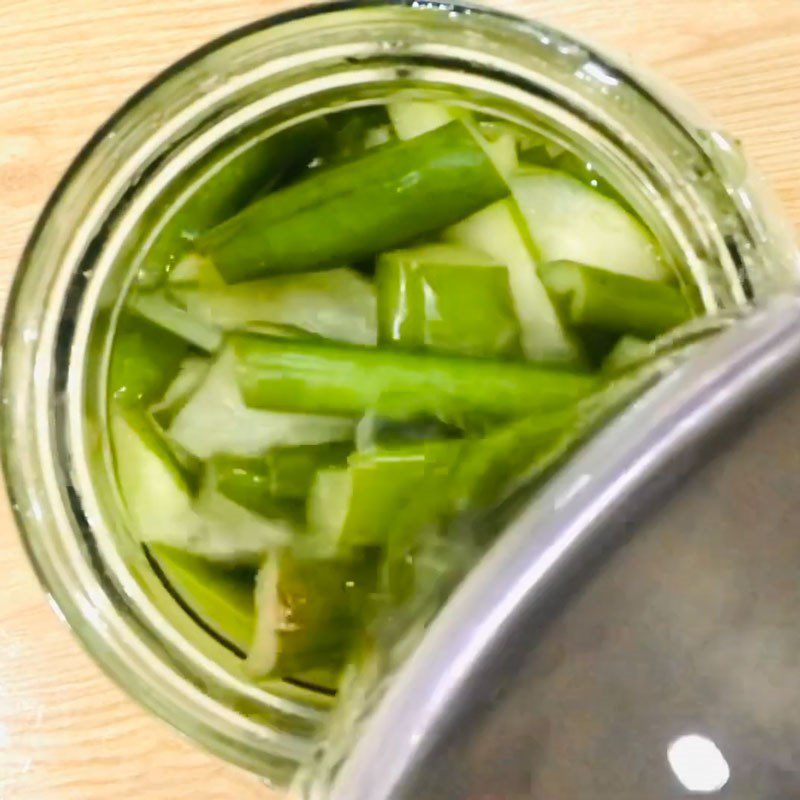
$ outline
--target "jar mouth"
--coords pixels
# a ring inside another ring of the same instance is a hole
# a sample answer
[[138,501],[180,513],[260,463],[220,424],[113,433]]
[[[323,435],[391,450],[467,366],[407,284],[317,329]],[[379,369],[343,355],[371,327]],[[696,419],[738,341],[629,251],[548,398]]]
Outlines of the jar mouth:
[[283,784],[310,751],[324,712],[307,694],[256,687],[237,674],[236,658],[204,638],[188,634],[153,601],[146,564],[126,533],[104,439],[105,383],[109,347],[121,301],[135,273],[130,255],[141,243],[148,208],[173,180],[233,131],[260,120],[269,132],[333,108],[378,102],[401,90],[484,108],[515,123],[543,131],[596,162],[602,173],[608,173],[698,289],[709,313],[738,308],[797,279],[791,248],[767,226],[761,204],[727,139],[695,127],[613,63],[573,39],[544,26],[492,10],[412,0],[360,1],[303,7],[241,28],[185,57],[130,99],[87,144],[52,195],[30,238],[10,297],[3,339],[4,467],[18,525],[36,571],[57,607],[101,665],[139,701],[220,755]]

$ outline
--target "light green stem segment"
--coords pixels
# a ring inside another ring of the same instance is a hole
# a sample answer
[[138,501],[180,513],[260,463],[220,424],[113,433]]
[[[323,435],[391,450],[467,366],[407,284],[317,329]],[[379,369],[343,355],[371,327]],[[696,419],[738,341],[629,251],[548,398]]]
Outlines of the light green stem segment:
[[481,438],[451,443],[451,447],[461,446],[451,459],[449,471],[441,470],[414,486],[413,503],[407,503],[393,515],[389,529],[384,529],[385,541],[384,579],[392,596],[402,600],[413,588],[418,567],[417,556],[420,547],[424,548],[440,535],[448,535],[448,522],[462,512],[483,512],[493,508],[540,469],[542,456],[567,439],[579,424],[578,406],[560,411],[535,415],[515,421]]
[[269,518],[281,518],[301,524],[304,520],[304,511],[302,505],[286,498],[278,497],[271,491],[271,473],[264,458],[243,458],[231,456],[215,456],[207,462],[205,480],[211,482],[215,489],[229,499],[253,512]]
[[626,333],[648,338],[656,336],[688,320],[692,315],[689,305],[680,290],[669,285],[633,277],[569,261],[557,261],[541,266],[540,273],[544,284],[557,303],[561,305],[568,320],[573,326],[617,333]]
[[379,257],[376,274],[378,306],[379,342],[408,349],[479,356],[521,356],[520,331],[510,291],[507,269],[482,252],[457,245],[430,245],[414,249],[389,252]]
[[160,544],[151,544],[146,547],[171,589],[192,611],[209,628],[243,652],[250,646],[255,628],[255,617],[253,599],[254,578],[252,570],[215,564],[195,555]]
[[257,627],[247,662],[248,671],[255,676],[289,676],[321,668],[334,670],[344,663],[357,635],[362,631],[375,582],[376,570],[372,559],[358,555],[341,559],[305,559],[287,551],[268,556],[257,577],[256,600]]
[[325,470],[319,473],[309,497],[308,517],[313,543],[319,553],[333,553],[356,547],[384,546],[398,514],[403,514],[407,506],[417,504],[419,497],[434,485],[441,489],[447,487],[443,481],[451,472],[462,450],[463,441],[431,441],[398,447],[376,449],[352,454],[345,469]]
[[353,448],[352,442],[328,442],[317,445],[308,445],[277,447],[270,450],[262,456],[252,457],[241,457],[218,455],[206,462],[205,482],[227,498],[256,513],[269,518],[281,518],[302,526],[305,521],[305,499],[319,470],[326,469],[344,464]]
[[166,218],[148,249],[139,271],[139,282],[150,286],[161,281],[189,248],[196,237],[240,211],[257,193],[273,187],[287,172],[309,160],[327,134],[327,124],[320,119],[294,127],[290,130],[252,143],[248,140],[252,133],[243,132],[193,169],[184,182],[157,206],[160,213],[167,207]]
[[371,410],[390,419],[406,419],[418,416],[433,416],[455,424],[466,425],[563,408],[597,388],[597,379],[590,375],[521,363],[496,361],[485,359],[425,355],[380,349],[302,341],[292,341],[252,335],[237,335],[230,338],[235,356],[237,381],[245,403],[252,407],[296,412],[358,417]]
[[161,397],[172,380],[188,350],[188,345],[183,339],[143,318],[129,314],[123,314],[117,327],[109,373],[109,396],[122,403],[148,405]]
[[197,249],[211,259],[227,282],[238,282],[271,273],[318,270],[354,263],[438,230],[507,195],[509,189],[476,139],[461,122],[454,122],[422,136],[372,150],[352,162],[322,170],[289,187],[265,197],[197,240]]
[[500,501],[511,487],[524,480],[526,473],[538,455],[575,427],[578,417],[578,406],[571,406],[557,411],[525,417],[510,423],[479,439],[473,439],[465,449],[453,475],[448,495],[452,510],[462,510],[467,507],[487,508]]
[[475,248],[487,253],[506,267],[516,316],[519,322],[522,348],[527,358],[532,361],[548,361],[566,364],[581,364],[584,359],[576,336],[563,323],[537,273],[538,254],[518,205],[513,198],[507,198],[482,210],[445,231],[443,235],[450,241]]
[[318,471],[344,465],[353,449],[352,442],[329,442],[319,444],[309,445],[278,447],[272,449],[265,455],[265,463],[269,478],[270,491],[275,498],[304,499],[310,490]]
[[402,446],[380,448],[352,454],[345,469],[321,470],[309,496],[308,519],[313,543],[320,554],[342,552],[355,547],[390,546],[395,553],[399,547],[411,547],[420,529],[464,508],[488,507],[502,498],[512,485],[522,480],[536,455],[570,430],[576,419],[575,407],[563,411],[526,417],[480,438],[457,440],[428,441]]

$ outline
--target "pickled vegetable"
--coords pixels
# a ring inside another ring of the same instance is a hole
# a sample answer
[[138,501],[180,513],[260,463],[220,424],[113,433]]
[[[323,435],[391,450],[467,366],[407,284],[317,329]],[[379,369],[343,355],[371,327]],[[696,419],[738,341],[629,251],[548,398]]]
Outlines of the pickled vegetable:
[[189,171],[150,212],[149,244],[129,266],[140,274],[122,303],[108,370],[108,436],[126,528],[176,603],[205,631],[238,655],[251,680],[321,681],[328,694],[358,652],[405,615],[453,589],[448,581],[476,559],[498,530],[472,529],[510,501],[587,430],[588,411],[659,346],[658,337],[688,320],[694,311],[658,242],[607,177],[579,168],[586,160],[543,135],[474,109],[427,100],[411,91],[387,104],[344,108],[269,136],[241,131]]

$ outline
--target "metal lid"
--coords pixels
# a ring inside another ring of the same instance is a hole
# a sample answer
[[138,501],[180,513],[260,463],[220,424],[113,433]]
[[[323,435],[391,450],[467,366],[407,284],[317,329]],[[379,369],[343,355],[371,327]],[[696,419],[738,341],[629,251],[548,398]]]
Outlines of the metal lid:
[[782,300],[769,311],[737,325],[708,344],[581,451],[535,502],[548,508],[547,521],[525,512],[457,593],[392,688],[339,777],[333,797],[363,800],[550,800],[679,798],[699,793],[728,798],[784,798],[800,796],[800,678],[798,669],[800,586],[800,304]]

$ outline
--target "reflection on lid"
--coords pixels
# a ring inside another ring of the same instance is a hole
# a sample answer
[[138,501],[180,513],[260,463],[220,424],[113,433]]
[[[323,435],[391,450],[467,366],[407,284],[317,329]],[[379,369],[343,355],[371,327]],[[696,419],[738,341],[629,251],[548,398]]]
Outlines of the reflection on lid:
[[669,764],[678,779],[689,792],[703,794],[711,794],[720,791],[727,783],[730,777],[730,768],[725,758],[715,743],[706,737],[694,733],[680,737],[670,744],[667,753]]

